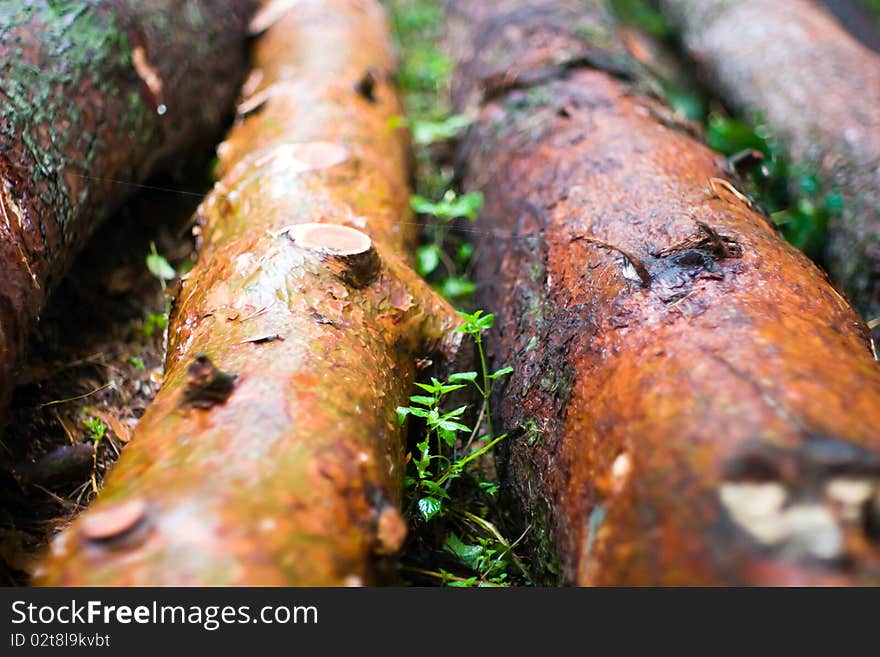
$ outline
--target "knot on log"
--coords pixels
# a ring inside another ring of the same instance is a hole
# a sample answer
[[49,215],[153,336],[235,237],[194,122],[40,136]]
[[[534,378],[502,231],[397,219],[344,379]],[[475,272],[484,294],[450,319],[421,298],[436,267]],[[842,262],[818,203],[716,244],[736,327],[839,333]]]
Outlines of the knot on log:
[[193,407],[206,409],[218,404],[223,404],[232,393],[238,374],[230,374],[222,371],[216,367],[205,354],[197,354],[187,370],[187,382],[184,394],[184,402]]
[[306,223],[292,226],[286,231],[288,238],[301,248],[313,251],[319,254],[332,274],[355,289],[361,289],[372,283],[378,276],[382,267],[381,259],[369,236],[356,229],[336,224]]
[[375,104],[377,101],[375,94],[376,87],[379,81],[375,69],[369,68],[354,86],[355,92],[371,104]]
[[83,516],[80,526],[80,535],[93,544],[112,549],[125,549],[134,547],[142,542],[147,536],[152,528],[149,503],[142,498],[134,498],[105,508]]

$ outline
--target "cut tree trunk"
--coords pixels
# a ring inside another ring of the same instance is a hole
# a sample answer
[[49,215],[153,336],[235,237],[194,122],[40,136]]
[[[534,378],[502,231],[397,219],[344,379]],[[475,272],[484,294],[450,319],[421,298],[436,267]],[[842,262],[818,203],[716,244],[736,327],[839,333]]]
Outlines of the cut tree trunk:
[[537,564],[571,584],[660,585],[826,583],[878,583],[880,577],[880,370],[871,353],[867,329],[818,268],[785,241],[741,193],[724,160],[703,145],[659,101],[638,91],[651,85],[633,58],[620,51],[615,26],[599,2],[458,0],[449,8],[450,49],[459,65],[452,89],[458,108],[477,117],[465,145],[464,186],[486,194],[478,225],[488,235],[476,248],[479,303],[497,313],[489,348],[495,364],[514,364],[516,371],[493,403],[499,425],[512,432],[502,470],[503,484],[518,496],[526,512]]
[[[94,505],[52,543],[48,560],[37,569],[37,582],[56,585],[353,585],[376,582],[382,557],[399,549],[407,530],[398,510],[404,466],[404,438],[395,411],[410,395],[418,357],[453,355],[460,340],[458,315],[420,279],[404,260],[415,230],[408,208],[407,133],[389,128],[389,119],[402,111],[390,80],[393,63],[383,12],[377,2],[361,0],[305,0],[270,6],[253,20],[265,32],[256,42],[239,121],[218,150],[221,178],[198,212],[202,243],[197,266],[186,276],[170,321],[166,379]],[[365,94],[363,79],[374,80]]]
[[704,66],[706,76],[722,98],[748,117],[760,112],[774,133],[787,144],[794,162],[808,171],[815,171],[825,190],[839,190],[844,202],[842,213],[831,221],[825,258],[833,278],[845,291],[855,306],[869,319],[880,314],[880,56],[855,40],[818,4],[804,0],[747,0],[733,3],[726,0],[663,0],[663,6],[680,30],[687,50]]
[[245,66],[247,21],[256,0],[111,0],[99,3],[85,0],[65,2],[6,0],[0,7],[0,415],[9,398],[15,369],[23,354],[29,333],[47,297],[97,223],[111,214],[145,177],[170,164],[185,149],[216,136],[229,112]]

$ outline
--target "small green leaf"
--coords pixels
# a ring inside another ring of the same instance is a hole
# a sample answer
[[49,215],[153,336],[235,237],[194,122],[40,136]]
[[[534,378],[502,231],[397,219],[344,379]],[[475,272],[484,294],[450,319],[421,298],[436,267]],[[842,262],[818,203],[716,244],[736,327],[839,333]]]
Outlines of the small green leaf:
[[439,422],[438,427],[446,431],[456,432],[459,431],[471,431],[470,428],[462,424],[453,421],[446,420]]
[[410,205],[412,210],[420,214],[433,214],[438,205],[423,196],[415,194],[410,197]]
[[151,313],[142,327],[143,334],[147,337],[152,337],[157,329],[164,330],[167,325],[167,316],[162,313]]
[[442,419],[447,419],[451,418],[460,417],[468,407],[465,405],[452,410],[447,412],[442,415]]
[[449,494],[443,486],[429,479],[426,479],[421,482],[422,487],[433,496],[444,499],[449,499]]
[[435,404],[435,398],[419,395],[414,395],[410,397],[410,401],[419,404],[430,407]]
[[412,132],[415,143],[421,145],[426,145],[454,138],[461,130],[469,125],[473,121],[464,115],[454,115],[438,121],[426,120],[416,120],[412,122]]
[[469,372],[463,372],[455,373],[451,374],[448,378],[449,382],[468,381],[474,381],[477,379],[478,373],[474,371]]
[[475,292],[475,285],[473,282],[461,277],[452,276],[444,279],[440,286],[440,291],[442,295],[448,299],[455,300],[469,297]]
[[494,324],[495,315],[491,313],[479,318],[476,322],[477,327],[482,330],[490,329]]
[[442,511],[442,501],[430,496],[425,496],[418,500],[418,508],[421,514],[426,521],[432,518]]
[[436,244],[428,244],[418,248],[416,253],[417,259],[417,269],[420,275],[427,276],[436,270],[440,262],[440,247]]
[[514,371],[514,367],[508,366],[503,368],[502,368],[493,373],[489,375],[489,378],[493,380],[511,373]]
[[497,494],[499,490],[499,484],[495,482],[489,481],[480,481],[479,484],[479,488],[484,491],[488,495],[493,496]]
[[166,281],[174,279],[177,275],[174,269],[163,256],[159,255],[156,251],[155,243],[151,243],[151,251],[146,257],[146,265],[151,274],[162,281]]
[[444,550],[456,557],[466,565],[474,570],[478,570],[478,563],[483,554],[484,547],[477,545],[472,545],[464,543],[453,531],[446,538],[443,545]]
[[451,447],[455,444],[456,436],[456,432],[441,426],[437,428],[437,433],[440,438],[447,446]]
[[420,214],[431,215],[439,219],[447,221],[461,217],[475,219],[483,203],[483,197],[481,193],[476,192],[459,195],[452,189],[446,191],[442,199],[435,202],[420,195],[411,196],[410,203],[413,210]]
[[107,427],[99,418],[92,417],[83,421],[84,426],[90,431],[89,438],[96,443],[101,441],[105,434]]

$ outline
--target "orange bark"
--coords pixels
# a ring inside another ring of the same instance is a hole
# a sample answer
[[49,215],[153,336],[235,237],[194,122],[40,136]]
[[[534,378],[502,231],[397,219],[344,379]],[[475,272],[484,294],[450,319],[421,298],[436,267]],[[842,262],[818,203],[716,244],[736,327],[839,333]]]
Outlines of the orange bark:
[[454,88],[459,108],[472,110],[479,117],[466,145],[465,186],[483,190],[486,202],[478,222],[490,236],[477,249],[481,305],[497,310],[490,348],[497,363],[515,363],[517,369],[493,406],[499,424],[512,431],[502,477],[530,515],[535,552],[547,564],[556,552],[563,581],[582,585],[865,584],[880,582],[880,368],[872,356],[867,328],[814,264],[786,243],[740,192],[721,158],[707,148],[657,100],[640,92],[651,80],[615,37],[617,28],[598,2],[453,1],[450,42],[459,66]]
[[[221,179],[198,211],[202,243],[198,264],[184,280],[171,320],[165,381],[93,507],[56,539],[37,573],[38,583],[59,585],[346,585],[375,582],[377,558],[393,553],[402,543],[406,528],[398,509],[402,477],[404,440],[394,410],[407,399],[414,377],[416,356],[453,354],[458,345],[457,316],[404,262],[414,231],[408,208],[406,134],[387,125],[402,110],[389,80],[392,63],[382,8],[371,0],[308,0],[272,14],[284,2],[271,5],[254,20],[266,31],[254,45],[252,74],[245,86],[240,119],[218,151]],[[376,78],[368,98],[360,83],[368,73]]]

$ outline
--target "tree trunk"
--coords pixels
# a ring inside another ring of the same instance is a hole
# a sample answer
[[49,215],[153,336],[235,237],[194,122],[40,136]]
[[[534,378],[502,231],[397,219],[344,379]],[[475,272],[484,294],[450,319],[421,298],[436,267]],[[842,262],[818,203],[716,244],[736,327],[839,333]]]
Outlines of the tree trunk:
[[840,284],[856,307],[870,319],[880,314],[880,56],[859,43],[817,4],[806,0],[746,1],[732,3],[725,0],[663,0],[663,7],[681,30],[684,44],[696,60],[704,65],[707,76],[721,97],[748,116],[761,111],[767,124],[787,145],[795,163],[817,174],[825,189],[840,191],[844,204],[841,215],[831,220],[826,255],[832,278]]
[[60,2],[8,0],[0,9],[0,278],[0,413],[9,400],[14,369],[23,355],[29,332],[47,296],[98,223],[115,210],[140,182],[192,146],[215,135],[227,115],[244,69],[246,25],[254,0],[124,0]]
[[404,440],[395,409],[406,402],[414,380],[417,356],[454,354],[460,339],[457,314],[403,262],[415,230],[408,207],[406,133],[387,126],[402,110],[389,80],[393,64],[383,14],[378,3],[361,0],[303,0],[279,16],[254,46],[254,68],[244,88],[240,119],[218,151],[222,178],[198,211],[203,241],[197,265],[184,281],[171,319],[165,382],[118,462],[96,504],[56,539],[37,575],[39,583],[58,585],[343,585],[376,582],[377,558],[399,549],[407,529],[398,510],[404,464]]
[[513,432],[501,476],[526,509],[538,563],[570,584],[657,585],[827,583],[877,583],[880,579],[880,369],[871,354],[867,329],[818,268],[786,242],[740,192],[723,159],[701,144],[661,103],[638,90],[655,87],[621,47],[602,2],[458,0],[450,7],[450,46],[459,66],[453,90],[458,108],[478,117],[465,145],[464,187],[486,194],[479,225],[488,235],[476,249],[479,304],[497,311],[490,347],[495,363],[513,364],[517,369],[494,403],[500,425]]

